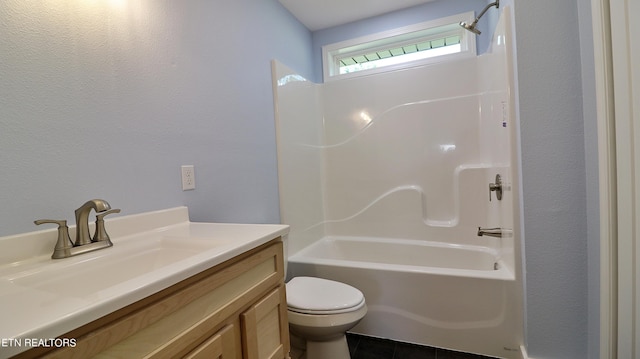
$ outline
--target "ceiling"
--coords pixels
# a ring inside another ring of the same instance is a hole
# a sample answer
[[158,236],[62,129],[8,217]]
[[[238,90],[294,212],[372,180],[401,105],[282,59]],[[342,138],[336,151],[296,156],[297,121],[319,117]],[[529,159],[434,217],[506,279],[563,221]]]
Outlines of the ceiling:
[[435,0],[278,0],[286,8],[301,22],[312,31],[318,30],[351,22],[429,2]]

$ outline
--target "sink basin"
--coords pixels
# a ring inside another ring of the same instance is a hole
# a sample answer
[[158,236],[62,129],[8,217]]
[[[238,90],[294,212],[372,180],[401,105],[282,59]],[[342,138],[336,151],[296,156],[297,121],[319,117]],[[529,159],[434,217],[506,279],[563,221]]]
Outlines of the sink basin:
[[15,285],[53,293],[85,298],[96,297],[107,292],[113,287],[136,278],[167,267],[175,263],[211,250],[215,248],[220,249],[229,245],[228,241],[183,238],[167,236],[159,239],[149,239],[128,243],[119,243],[119,246],[97,252],[93,256],[77,257],[78,260],[72,261],[58,265],[58,261],[54,261],[51,266],[40,266],[36,269],[31,268],[4,278]]

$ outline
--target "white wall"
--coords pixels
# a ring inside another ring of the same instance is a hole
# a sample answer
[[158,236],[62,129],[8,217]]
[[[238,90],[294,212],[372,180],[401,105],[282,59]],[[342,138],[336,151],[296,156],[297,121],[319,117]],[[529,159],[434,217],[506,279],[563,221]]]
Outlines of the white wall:
[[[293,65],[305,74],[311,74],[311,34],[275,0],[192,1],[112,0],[25,1],[7,0],[0,2],[0,176],[0,236],[35,230],[32,220],[40,218],[68,219],[73,224],[72,211],[90,198],[103,198],[122,211],[122,215],[188,204],[193,220],[245,222],[279,222],[274,121],[269,60],[276,57]],[[197,190],[182,193],[180,182],[180,164],[195,164]]]

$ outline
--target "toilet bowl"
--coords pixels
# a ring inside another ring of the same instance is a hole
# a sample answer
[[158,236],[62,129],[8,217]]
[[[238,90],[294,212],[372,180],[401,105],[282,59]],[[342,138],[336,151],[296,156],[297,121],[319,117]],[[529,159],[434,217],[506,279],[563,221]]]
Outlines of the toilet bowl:
[[363,318],[367,311],[364,296],[360,290],[346,284],[321,278],[307,277],[295,277],[286,284],[289,326],[292,334],[297,336],[306,342],[306,351],[307,359],[349,359],[350,357],[345,334],[347,330],[351,329]]

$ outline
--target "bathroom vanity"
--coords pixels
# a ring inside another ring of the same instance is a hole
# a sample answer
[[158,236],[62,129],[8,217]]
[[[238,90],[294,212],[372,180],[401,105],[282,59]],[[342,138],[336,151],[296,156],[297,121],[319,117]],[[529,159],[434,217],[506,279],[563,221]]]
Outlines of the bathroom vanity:
[[[182,357],[193,358],[287,358],[289,351],[289,339],[284,281],[283,237],[288,231],[288,226],[199,223],[188,222],[186,207],[117,218],[107,223],[114,247],[72,258],[53,260],[43,253],[33,258],[20,258],[40,240],[55,241],[55,230],[42,231],[20,237],[25,248],[16,248],[0,255],[0,313],[4,321],[0,326],[0,337],[13,339],[0,348],[0,357],[85,358],[89,357],[154,358]],[[0,248],[8,248],[7,243],[19,236],[0,238]],[[46,341],[35,346],[34,338]]]

